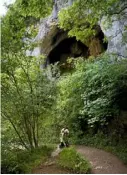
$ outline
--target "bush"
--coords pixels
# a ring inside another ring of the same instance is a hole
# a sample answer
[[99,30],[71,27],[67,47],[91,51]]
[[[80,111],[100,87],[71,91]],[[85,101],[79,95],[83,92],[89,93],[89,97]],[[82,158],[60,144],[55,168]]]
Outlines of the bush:
[[31,173],[32,169],[38,165],[41,163],[39,162],[43,162],[50,156],[52,149],[53,148],[44,146],[37,149],[31,150],[33,151],[19,150],[11,150],[7,151],[7,150],[2,153],[1,157],[2,161],[1,160],[2,173],[5,174],[11,173],[12,174],[27,173]]
[[[127,92],[127,84],[126,86],[127,80],[127,71],[126,69],[127,65],[127,61],[123,60],[119,61],[117,58],[112,56],[112,59],[110,56],[104,55],[97,59],[99,60],[92,61],[86,64],[85,67],[83,85],[84,91],[82,95],[81,93],[82,100],[83,98],[84,104],[83,108],[80,112],[82,118],[86,118],[89,126],[94,128],[95,129],[103,128],[103,126],[108,125],[108,123],[112,120],[114,116],[118,116],[120,108],[120,104],[123,103],[123,96],[122,89],[126,89]],[[117,97],[122,97],[120,98]],[[125,98],[124,101],[125,103]]]
[[70,143],[74,144],[82,144],[89,145],[100,148],[110,151],[114,153],[126,163],[127,163],[126,145],[127,137],[127,118],[126,120],[127,102],[127,59],[120,59],[114,55],[110,55],[104,54],[95,59],[91,58],[92,59],[84,60],[83,58],[79,58],[74,62],[75,69],[73,73],[72,72],[61,76],[58,82],[58,89],[59,89],[57,98],[56,103],[57,105],[56,110],[55,116],[59,126],[60,123],[66,123],[70,129]]
[[56,103],[56,116],[58,123],[68,123],[69,127],[75,132],[79,131],[83,132],[87,132],[91,131],[95,134],[100,130],[104,129],[113,121],[118,119],[119,117],[120,110],[127,110],[125,105],[127,102],[126,96],[127,92],[127,60],[120,60],[116,57],[111,55],[107,55],[105,54],[93,60],[88,60],[84,61],[82,58],[78,58],[75,62],[75,72],[61,76],[58,82],[58,89],[59,89],[57,98]]
[[61,167],[67,168],[73,172],[76,173],[90,173],[91,167],[89,162],[85,159],[73,148],[67,148],[63,149],[59,156],[58,161],[57,160],[58,165],[63,166]]

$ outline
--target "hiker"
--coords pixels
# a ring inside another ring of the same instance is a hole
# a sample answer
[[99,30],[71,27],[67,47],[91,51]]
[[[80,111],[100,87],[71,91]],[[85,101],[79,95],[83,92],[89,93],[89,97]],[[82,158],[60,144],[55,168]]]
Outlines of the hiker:
[[69,145],[68,136],[69,138],[69,131],[67,127],[66,127],[64,131],[64,138],[65,146],[68,147]]
[[67,127],[65,127],[61,129],[60,138],[60,144],[59,147],[61,148],[70,146],[69,145],[68,139],[69,133],[69,131]]
[[64,132],[65,128],[62,128],[60,134],[60,143],[59,147],[61,148],[65,147],[64,138]]

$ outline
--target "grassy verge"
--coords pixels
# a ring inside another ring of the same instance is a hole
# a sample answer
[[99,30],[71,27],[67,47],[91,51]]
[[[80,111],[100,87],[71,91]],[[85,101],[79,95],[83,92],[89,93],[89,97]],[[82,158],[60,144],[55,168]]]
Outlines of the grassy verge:
[[2,173],[5,174],[9,174],[7,173],[12,174],[27,173],[31,173],[32,169],[38,165],[42,162],[44,162],[50,155],[53,149],[52,147],[48,147],[44,146],[37,149],[31,150],[33,151],[19,150],[13,150],[4,152],[1,157],[2,159],[1,165],[2,167]]
[[83,157],[73,148],[72,147],[70,148],[64,148],[60,154],[59,155],[57,162],[58,165],[64,168],[66,168],[70,170],[74,173],[90,173],[91,167],[89,162]]

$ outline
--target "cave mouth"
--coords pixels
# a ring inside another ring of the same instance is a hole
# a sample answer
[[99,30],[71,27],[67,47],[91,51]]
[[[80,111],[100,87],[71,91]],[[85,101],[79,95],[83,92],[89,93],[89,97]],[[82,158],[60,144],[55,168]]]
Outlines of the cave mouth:
[[106,41],[104,41],[105,36],[102,30],[101,29],[97,36],[100,41],[103,48],[103,51],[106,51],[108,47],[108,42]]
[[93,37],[88,45],[88,47],[80,41],[78,41],[77,42],[76,37],[68,38],[63,39],[59,44],[52,49],[47,57],[46,61],[46,65],[51,64],[55,64],[53,63],[59,62],[61,64],[66,63],[67,59],[70,58],[76,58],[81,56],[85,58],[88,58],[90,56],[97,56],[103,52],[107,50],[108,43],[104,43],[103,41],[104,39],[104,34],[101,29],[94,38]]
[[48,64],[53,64],[57,62],[64,63],[65,63],[69,56],[70,57],[76,58],[81,56],[86,57],[88,57],[89,56],[88,51],[88,47],[83,44],[82,42],[78,41],[77,41],[75,37],[71,38],[67,38],[62,41],[49,53],[47,61]]

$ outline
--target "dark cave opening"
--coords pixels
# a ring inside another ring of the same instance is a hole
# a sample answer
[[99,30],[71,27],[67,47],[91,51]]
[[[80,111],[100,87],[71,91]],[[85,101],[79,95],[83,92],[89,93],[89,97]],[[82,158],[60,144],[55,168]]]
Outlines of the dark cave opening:
[[[108,44],[109,43],[104,42],[104,33],[100,30],[97,35],[93,38],[91,40],[88,47],[80,41],[77,41],[75,37],[63,39],[58,45],[53,48],[47,57],[46,61],[45,66],[49,64],[53,64],[57,62],[60,62],[60,64],[66,63],[67,59],[70,58],[76,58],[81,56],[85,58],[88,58],[90,56],[97,56],[103,52],[107,50]],[[55,42],[53,39],[53,44],[54,42],[56,43],[58,39],[59,34],[60,35],[64,35],[63,34],[59,33],[57,34],[58,36],[56,37],[55,38]]]
[[102,29],[98,34],[97,36],[99,39],[103,47],[104,51],[106,51],[108,47],[108,43],[105,41],[104,43],[104,37],[105,39],[104,32],[103,34]]
[[76,58],[77,57],[81,56],[88,57],[88,47],[84,45],[84,44],[79,41],[75,40],[77,39],[73,37],[74,38],[67,38],[62,41],[49,53],[47,61],[48,64],[55,64],[53,63],[58,62],[62,63],[66,62],[67,58],[70,57]]

